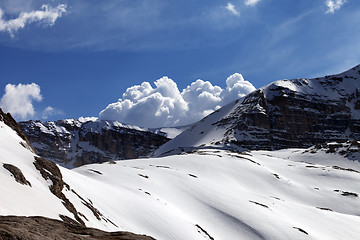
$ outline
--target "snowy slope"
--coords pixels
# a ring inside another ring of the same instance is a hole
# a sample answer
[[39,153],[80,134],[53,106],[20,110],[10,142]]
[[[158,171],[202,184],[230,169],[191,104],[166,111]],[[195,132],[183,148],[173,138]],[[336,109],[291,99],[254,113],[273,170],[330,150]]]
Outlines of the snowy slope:
[[264,149],[269,150],[296,147],[309,147],[315,144],[333,141],[360,140],[360,65],[340,74],[321,78],[309,79],[280,80],[266,86],[218,110],[200,121],[169,142],[160,147],[155,154],[157,156],[186,151],[196,148],[209,147],[240,151],[244,149]]
[[[0,215],[7,215],[11,214],[18,215],[41,215],[59,219],[59,214],[70,216],[68,212],[59,199],[50,192],[48,187],[50,183],[43,179],[33,164],[34,160],[34,154],[29,149],[22,146],[22,145],[26,146],[25,141],[18,136],[12,129],[0,121],[0,183]],[[31,187],[28,185],[24,185],[16,182],[12,174],[2,166],[5,164],[10,164],[20,169],[27,181],[31,182]]]
[[[323,152],[313,153],[298,149],[277,151],[255,151],[241,154],[219,150],[201,150],[193,153],[146,160],[131,160],[114,164],[88,165],[75,169],[76,175],[71,171],[65,171],[64,177],[72,186],[76,186],[82,195],[90,197],[102,212],[108,213],[118,226],[124,229],[153,236],[157,239],[298,239],[356,239],[360,234],[359,225],[360,203],[358,195],[360,191],[360,165],[358,161],[354,162],[338,155]],[[84,187],[83,182],[88,182],[88,187]]]
[[[296,149],[273,151],[256,151],[237,153],[224,150],[206,149],[161,158],[141,159],[87,165],[71,170],[60,167],[61,178],[66,184],[62,190],[66,199],[73,204],[79,219],[88,226],[110,231],[124,230],[148,235],[160,240],[207,239],[227,239],[357,239],[360,234],[359,226],[360,222],[360,167],[358,155],[360,143],[355,142],[335,147],[310,149],[306,150]],[[38,215],[59,219],[59,214],[75,219],[74,215],[62,204],[63,200],[53,194],[50,189],[55,183],[50,179],[46,180],[34,165],[34,154],[22,138],[7,125],[0,121],[0,164],[6,163],[18,167],[31,186],[19,183],[9,171],[0,166],[0,215],[10,215],[33,216]],[[351,155],[344,154],[345,150],[351,151]]]
[[161,135],[163,135],[170,139],[172,139],[174,138],[190,127],[192,125],[184,125],[186,126],[172,127],[166,127],[158,128],[152,129],[154,128],[149,128],[148,131]]

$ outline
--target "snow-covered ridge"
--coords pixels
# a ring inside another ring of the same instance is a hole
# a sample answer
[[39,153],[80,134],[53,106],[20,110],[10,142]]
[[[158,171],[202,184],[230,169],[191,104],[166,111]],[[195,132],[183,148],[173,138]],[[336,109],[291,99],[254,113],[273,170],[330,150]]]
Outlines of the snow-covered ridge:
[[43,122],[39,121],[29,121],[33,126],[38,127],[41,132],[54,135],[63,135],[70,134],[69,128],[78,128],[83,127],[84,131],[91,131],[100,133],[103,130],[107,130],[119,128],[123,128],[135,130],[140,131],[150,131],[146,128],[141,128],[141,127],[124,124],[117,121],[109,121],[94,119],[78,119],[67,119],[59,120],[54,122],[50,121]]
[[312,79],[302,79],[280,80],[263,87],[238,100],[233,102],[209,115],[160,148],[155,155],[171,154],[198,148],[211,148],[230,149],[240,151],[246,149],[278,149],[294,147],[308,147],[315,144],[333,141],[360,140],[360,65],[359,65],[341,74]]
[[359,81],[360,71],[360,64],[351,69],[344,72],[340,74],[334,75],[326,76],[322,78],[308,79],[302,79],[304,78],[296,79],[289,80],[287,79],[277,81],[260,89],[264,92],[265,97],[270,99],[275,96],[271,94],[278,92],[277,89],[281,89],[286,95],[285,91],[291,92],[295,92],[301,94],[305,96],[309,99],[321,97],[327,100],[337,100],[348,95],[356,94],[359,90],[360,85]]

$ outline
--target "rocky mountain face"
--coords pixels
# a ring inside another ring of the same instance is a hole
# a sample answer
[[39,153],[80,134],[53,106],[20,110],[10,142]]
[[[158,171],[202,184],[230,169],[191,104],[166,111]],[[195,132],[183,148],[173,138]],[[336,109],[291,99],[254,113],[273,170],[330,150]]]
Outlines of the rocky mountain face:
[[248,149],[260,149],[271,150],[289,148],[306,148],[316,144],[337,141],[360,140],[360,65],[359,65],[341,74],[312,79],[298,79],[277,81],[258,90],[222,108],[200,121],[171,141],[160,148],[157,155],[194,148],[209,147],[241,150]]
[[165,143],[169,140],[163,135],[153,133],[141,128],[132,126],[124,125],[115,121],[101,121],[97,120],[89,121],[83,121],[75,119],[69,119],[52,122],[28,121],[19,123],[20,128],[25,134],[36,151],[40,156],[48,159],[68,168],[77,167],[86,164],[103,162],[122,159],[133,159],[141,157],[147,157],[161,145]]

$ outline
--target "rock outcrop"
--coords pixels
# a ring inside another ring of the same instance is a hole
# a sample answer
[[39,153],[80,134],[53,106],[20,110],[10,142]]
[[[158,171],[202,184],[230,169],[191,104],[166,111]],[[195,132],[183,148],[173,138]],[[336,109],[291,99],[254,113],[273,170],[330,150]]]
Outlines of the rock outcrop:
[[5,124],[11,128],[21,137],[24,142],[25,143],[21,143],[25,146],[24,147],[28,148],[33,152],[35,152],[26,136],[20,128],[18,124],[15,120],[10,113],[4,113],[2,109],[0,107],[0,121],[4,122]]
[[162,135],[153,133],[141,128],[125,125],[115,121],[82,121],[75,119],[69,119],[53,122],[44,122],[36,121],[20,122],[19,125],[36,151],[40,156],[53,161],[68,168],[78,167],[85,164],[96,163],[100,163],[108,161],[126,159],[133,159],[141,157],[148,157],[161,145],[167,142],[169,139]]
[[0,216],[0,239],[3,240],[54,240],[52,239],[63,240],[75,239],[82,240],[82,239],[91,240],[154,240],[154,238],[143,235],[134,234],[129,232],[107,232],[96,229],[90,228],[76,224],[72,224],[43,217],[32,217],[10,216]]

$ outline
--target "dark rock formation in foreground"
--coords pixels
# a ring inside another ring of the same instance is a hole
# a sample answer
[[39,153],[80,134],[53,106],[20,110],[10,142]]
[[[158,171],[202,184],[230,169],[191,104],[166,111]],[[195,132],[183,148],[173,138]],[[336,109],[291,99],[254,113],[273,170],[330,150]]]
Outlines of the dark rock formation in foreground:
[[20,122],[19,126],[25,134],[33,147],[40,156],[50,160],[68,168],[78,167],[85,164],[98,163],[115,160],[128,159],[132,159],[149,156],[161,145],[167,142],[169,139],[162,135],[156,134],[137,127],[125,125],[115,121],[82,121],[75,119],[68,119],[51,122],[44,122],[36,121]]
[[72,224],[43,217],[31,217],[9,216],[0,216],[0,240],[70,240],[74,239],[79,240],[85,239],[88,240],[154,240],[154,238],[142,235],[139,235],[127,232],[105,232],[97,229],[89,228],[76,224]]

